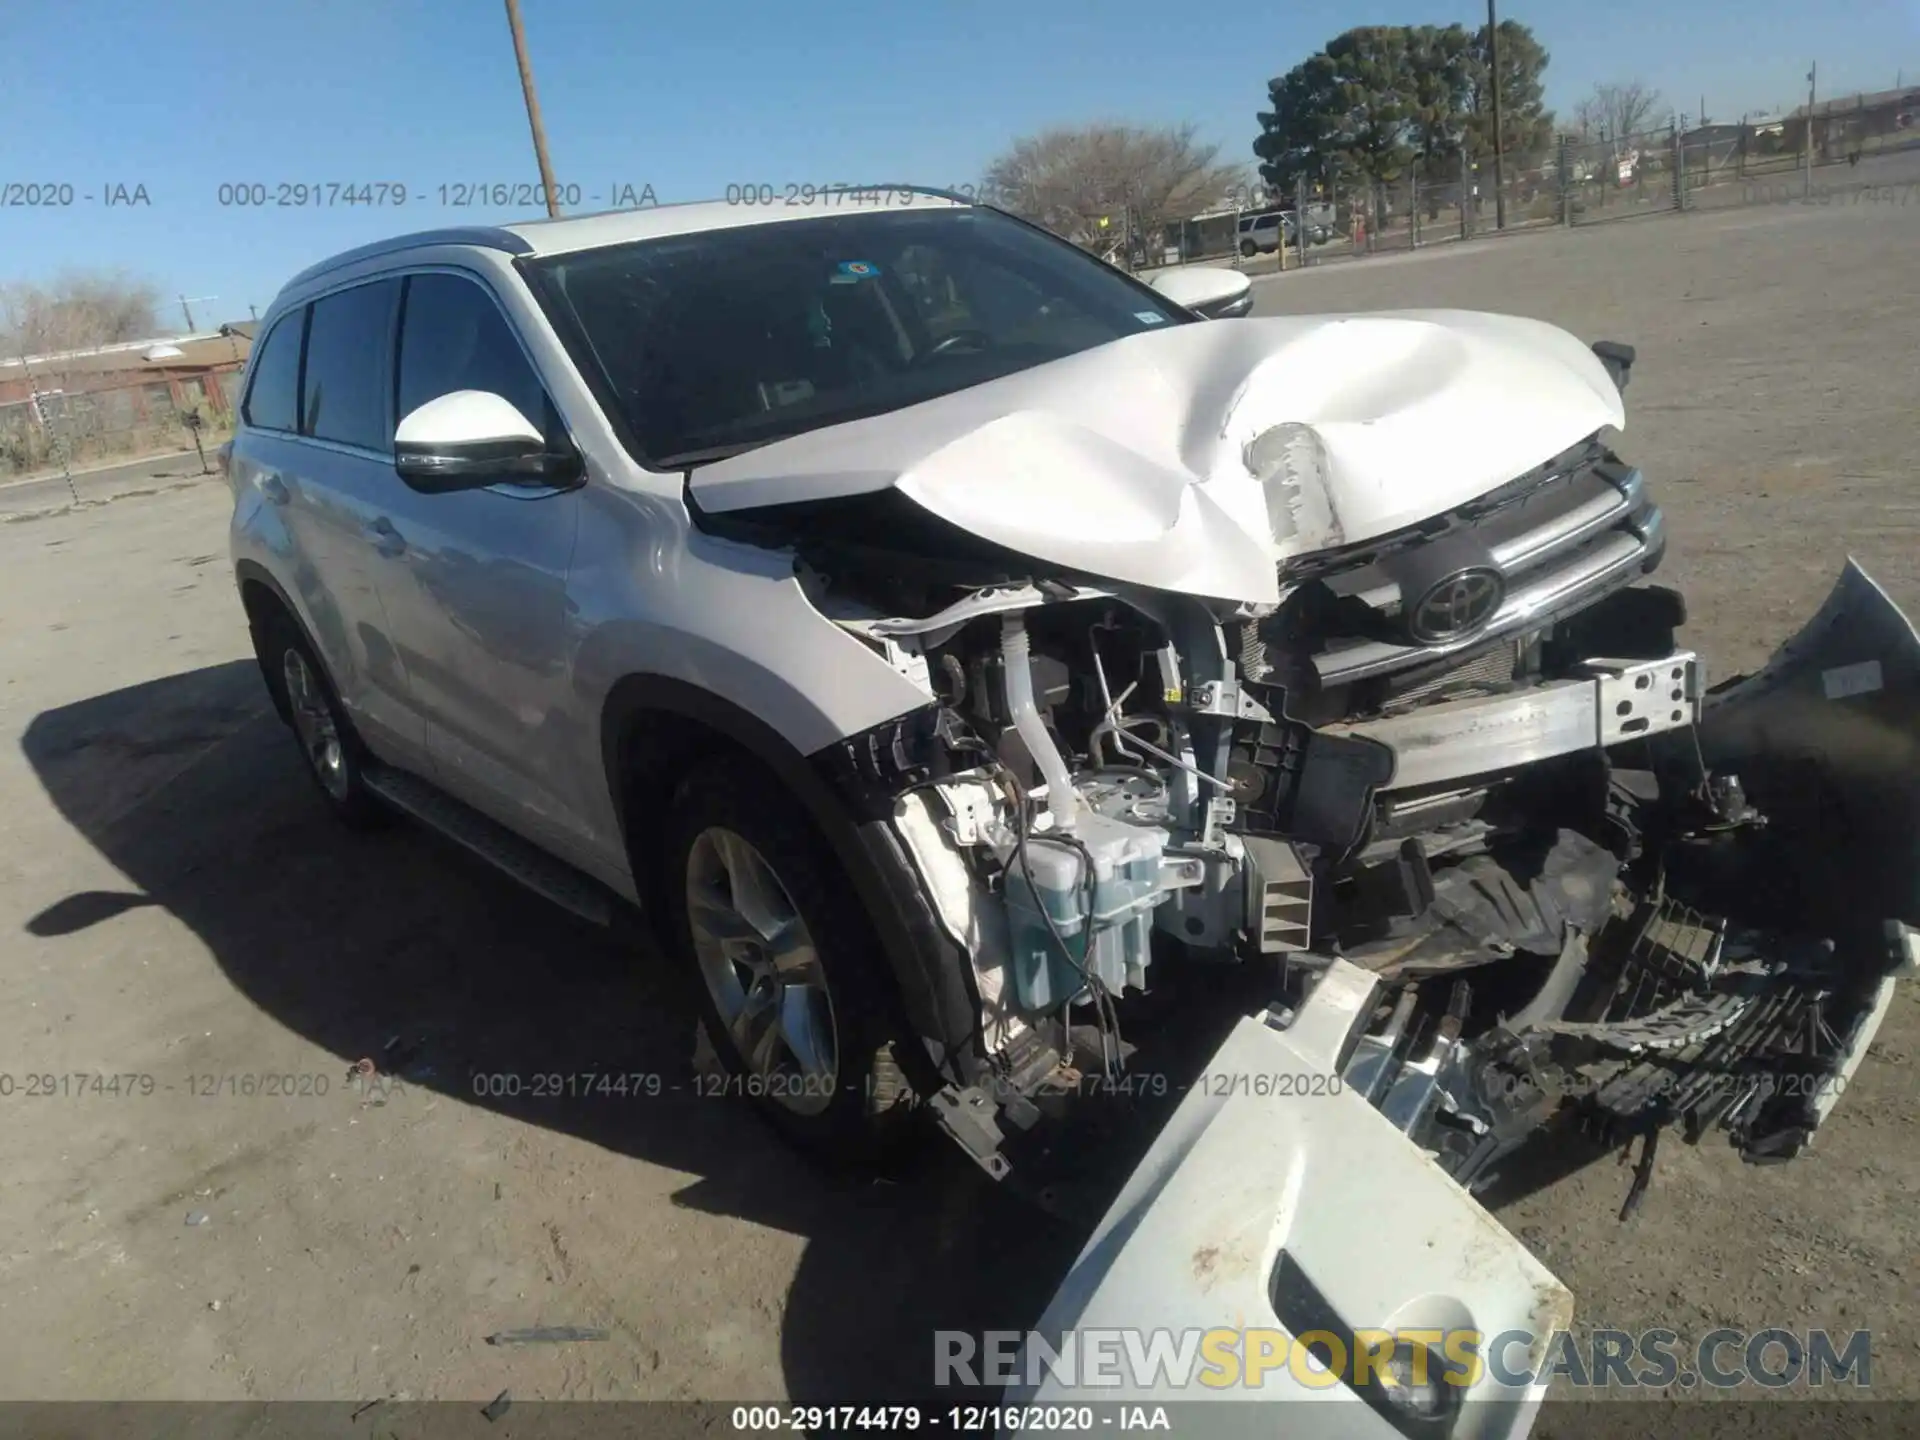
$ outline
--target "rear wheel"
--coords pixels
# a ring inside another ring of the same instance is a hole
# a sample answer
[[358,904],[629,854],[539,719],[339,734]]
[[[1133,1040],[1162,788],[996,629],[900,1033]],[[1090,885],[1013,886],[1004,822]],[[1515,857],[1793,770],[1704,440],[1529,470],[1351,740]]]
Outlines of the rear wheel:
[[687,956],[707,1037],[726,1072],[725,1090],[749,1098],[772,1123],[796,1142],[846,1158],[872,1158],[900,1133],[908,1088],[894,1058],[894,1005],[878,947],[848,883],[805,815],[765,777],[716,766],[683,781],[676,799],[664,889],[680,953]]
[[1254,241],[1248,239],[1240,241],[1240,254],[1246,258],[1252,258],[1258,254],[1258,248]]
[[312,651],[294,623],[277,614],[268,620],[256,640],[262,670],[300,747],[306,770],[334,814],[350,827],[363,828],[382,823],[390,813],[364,784],[365,752]]

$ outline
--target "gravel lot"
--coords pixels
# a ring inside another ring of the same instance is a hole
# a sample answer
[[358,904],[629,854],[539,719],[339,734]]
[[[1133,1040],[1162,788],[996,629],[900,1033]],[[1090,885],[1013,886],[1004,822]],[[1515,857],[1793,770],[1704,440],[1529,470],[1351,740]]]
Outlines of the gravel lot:
[[[15,1398],[517,1398],[785,1398],[836,1404],[918,1392],[933,1327],[1019,1326],[1032,1319],[1080,1238],[994,1194],[947,1146],[888,1183],[825,1178],[776,1147],[747,1112],[688,1091],[689,1021],[656,967],[412,829],[348,838],[320,813],[254,673],[226,565],[224,488],[193,484],[0,527],[0,1065],[13,1078],[0,1137],[0,1397]],[[1262,313],[1436,305],[1510,309],[1639,346],[1625,447],[1659,489],[1675,537],[1667,572],[1691,600],[1690,638],[1718,675],[1753,666],[1815,608],[1849,553],[1920,614],[1914,336],[1920,335],[1920,204],[1777,206],[1487,241],[1257,281]],[[1668,1145],[1639,1218],[1616,1225],[1627,1172],[1597,1165],[1504,1204],[1499,1213],[1575,1290],[1582,1324],[1698,1334],[1716,1326],[1873,1327],[1875,1392],[1920,1398],[1916,1220],[1920,1146],[1910,1105],[1918,1016],[1906,994],[1813,1157],[1783,1168],[1747,1169],[1725,1147]],[[585,1101],[474,1093],[474,1078],[588,1070],[661,1076],[659,1097]],[[1749,1433],[1746,1411],[1693,1405],[1648,1416],[1637,1432]],[[506,1349],[484,1337],[534,1323],[605,1326],[604,1342]],[[347,1078],[362,1056],[403,1077],[389,1089]],[[140,1076],[116,1096],[60,1076]],[[31,1075],[55,1079],[54,1095],[29,1096]],[[1855,1429],[1897,1410],[1860,1406]]]

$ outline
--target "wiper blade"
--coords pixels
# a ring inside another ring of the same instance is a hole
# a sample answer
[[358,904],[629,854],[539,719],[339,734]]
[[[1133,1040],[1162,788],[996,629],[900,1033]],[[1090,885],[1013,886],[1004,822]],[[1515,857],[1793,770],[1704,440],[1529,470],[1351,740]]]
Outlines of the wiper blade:
[[660,458],[656,463],[659,467],[672,469],[690,468],[707,463],[712,463],[731,458],[765,446],[785,437],[777,436],[770,438],[736,442],[686,451]]

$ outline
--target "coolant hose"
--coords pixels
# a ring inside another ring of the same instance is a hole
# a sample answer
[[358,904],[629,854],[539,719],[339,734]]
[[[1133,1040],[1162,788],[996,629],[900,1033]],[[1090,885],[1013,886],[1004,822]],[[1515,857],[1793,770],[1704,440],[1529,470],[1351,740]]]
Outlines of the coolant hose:
[[1069,770],[1039,714],[1033,694],[1029,641],[1022,615],[1010,612],[1003,617],[1002,651],[1005,695],[1016,732],[1046,779],[1046,805],[1056,833],[1074,829],[1077,801]]

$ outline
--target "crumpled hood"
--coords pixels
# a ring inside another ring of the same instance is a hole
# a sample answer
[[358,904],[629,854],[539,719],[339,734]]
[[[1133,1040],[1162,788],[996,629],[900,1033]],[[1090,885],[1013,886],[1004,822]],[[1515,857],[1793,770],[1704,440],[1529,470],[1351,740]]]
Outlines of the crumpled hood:
[[[695,470],[690,484],[695,504],[717,514],[896,488],[932,513],[989,541],[1084,574],[1178,592],[1257,603],[1276,601],[1278,561],[1388,533],[1485,494],[1603,427],[1625,423],[1621,397],[1600,360],[1575,336],[1541,321],[1477,312],[1434,310],[1212,321],[1147,332],[885,415],[817,430]],[[1324,451],[1315,493],[1289,496],[1290,532],[1276,541],[1266,495],[1247,454],[1254,439],[1285,421],[1311,426]]]

